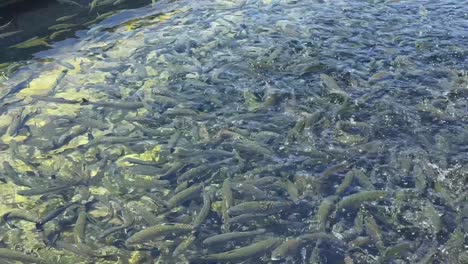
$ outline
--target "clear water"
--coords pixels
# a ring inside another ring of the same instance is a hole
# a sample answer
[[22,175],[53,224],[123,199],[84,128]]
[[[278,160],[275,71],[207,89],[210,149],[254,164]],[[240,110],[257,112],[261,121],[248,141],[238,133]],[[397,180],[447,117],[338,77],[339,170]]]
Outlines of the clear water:
[[[458,1],[263,1],[165,1],[113,14],[97,24],[71,29],[72,37],[54,43],[47,38],[31,49],[47,47],[28,60],[2,65],[0,120],[1,140],[0,260],[30,263],[302,263],[468,263],[466,234],[468,230],[468,113],[467,34],[468,2]],[[16,47],[24,55],[36,52]]]

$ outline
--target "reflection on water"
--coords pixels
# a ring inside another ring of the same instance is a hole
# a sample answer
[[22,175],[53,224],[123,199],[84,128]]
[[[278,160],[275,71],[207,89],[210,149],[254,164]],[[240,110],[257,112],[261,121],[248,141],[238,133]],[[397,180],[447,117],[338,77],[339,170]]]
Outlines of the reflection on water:
[[240,263],[467,263],[468,218],[467,195],[468,173],[468,87],[466,37],[466,6],[459,2],[367,1],[312,2],[308,1],[166,1],[112,15],[93,28],[77,32],[75,39],[62,41],[25,64],[3,73],[1,86],[0,151],[3,172],[0,176],[0,259],[30,263]]
[[[99,0],[95,1],[85,0],[42,0],[38,1],[28,0],[18,1],[12,0],[16,4],[0,7],[0,63],[29,59],[32,53],[46,49],[53,43],[70,37],[74,37],[74,32],[78,30],[87,28],[124,9],[140,7],[148,4],[152,0],[135,0],[131,1],[117,0],[112,1],[106,0]],[[34,38],[40,38],[42,41],[33,42],[33,45],[23,46],[14,46]],[[9,0],[0,0],[0,6],[4,3]]]

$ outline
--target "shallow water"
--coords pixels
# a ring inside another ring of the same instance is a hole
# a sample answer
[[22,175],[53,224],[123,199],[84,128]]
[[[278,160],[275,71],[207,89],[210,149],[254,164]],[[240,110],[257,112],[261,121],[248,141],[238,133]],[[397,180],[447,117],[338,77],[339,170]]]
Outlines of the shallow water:
[[0,259],[50,263],[191,263],[467,263],[468,195],[468,98],[466,3],[459,1],[264,1],[167,1],[113,15],[89,29],[75,32],[75,37],[59,42],[2,76],[1,91],[1,194]]

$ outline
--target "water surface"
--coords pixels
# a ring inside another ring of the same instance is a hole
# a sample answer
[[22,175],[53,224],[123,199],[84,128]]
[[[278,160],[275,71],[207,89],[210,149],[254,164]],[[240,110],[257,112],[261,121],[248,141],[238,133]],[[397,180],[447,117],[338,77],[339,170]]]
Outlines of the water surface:
[[0,125],[2,133],[0,158],[3,166],[1,189],[1,247],[12,251],[0,251],[0,258],[34,257],[36,262],[53,263],[222,263],[466,263],[468,155],[467,6],[463,1],[265,1],[165,1],[112,15],[91,28],[77,31],[73,38],[57,42],[14,71],[4,74],[0,89],[2,94]]

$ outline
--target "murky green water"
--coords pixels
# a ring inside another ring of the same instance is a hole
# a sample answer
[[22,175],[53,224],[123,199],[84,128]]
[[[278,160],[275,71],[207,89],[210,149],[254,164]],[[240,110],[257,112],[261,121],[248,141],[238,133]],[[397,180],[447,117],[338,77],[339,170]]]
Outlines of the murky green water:
[[111,15],[94,27],[74,33],[76,37],[52,44],[50,38],[36,39],[53,45],[19,66],[3,65],[1,80],[0,157],[3,170],[0,176],[0,260],[6,263],[273,263],[468,263],[467,245],[468,219],[468,114],[467,33],[468,5],[462,1],[165,1]]

